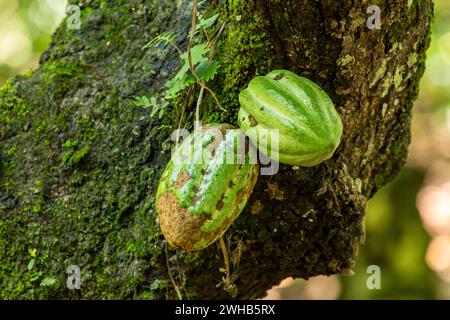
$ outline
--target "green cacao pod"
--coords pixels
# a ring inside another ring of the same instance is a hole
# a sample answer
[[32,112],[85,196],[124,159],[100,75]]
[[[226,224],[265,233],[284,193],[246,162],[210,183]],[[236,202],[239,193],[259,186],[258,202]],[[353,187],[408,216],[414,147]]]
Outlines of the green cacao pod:
[[189,251],[201,250],[222,236],[244,208],[257,180],[259,173],[259,167],[256,161],[252,165],[245,143],[245,136],[242,131],[226,124],[204,126],[187,137],[173,155],[161,176],[156,198],[156,207],[162,232],[169,243],[184,250]]
[[[240,93],[239,100],[241,107],[238,117],[239,124],[255,145],[265,154],[275,160],[286,164],[306,166],[314,166],[331,157],[340,143],[343,127],[341,119],[328,95],[317,85],[311,81],[286,70],[276,70],[265,76],[258,76],[251,81],[246,89]],[[278,129],[278,139],[267,137],[267,133],[274,129]],[[260,145],[264,139],[267,144],[267,150],[261,150]]]

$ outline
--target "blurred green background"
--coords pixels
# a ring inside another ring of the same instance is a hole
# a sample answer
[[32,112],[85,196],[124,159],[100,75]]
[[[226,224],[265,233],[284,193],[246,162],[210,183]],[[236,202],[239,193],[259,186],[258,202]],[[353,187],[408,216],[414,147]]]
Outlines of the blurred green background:
[[[450,299],[450,0],[435,0],[435,19],[433,27],[432,43],[428,53],[426,72],[422,81],[420,95],[414,109],[413,128],[413,141],[407,165],[396,179],[377,194],[368,205],[366,220],[367,239],[365,246],[361,249],[354,276],[338,277],[316,277],[307,281],[288,278],[268,292],[267,298],[274,299]],[[27,72],[37,66],[39,57],[49,45],[52,33],[65,15],[67,0],[0,0],[0,85],[14,75]],[[368,289],[367,281],[371,274],[366,269],[372,265],[379,266],[381,274],[381,289]]]

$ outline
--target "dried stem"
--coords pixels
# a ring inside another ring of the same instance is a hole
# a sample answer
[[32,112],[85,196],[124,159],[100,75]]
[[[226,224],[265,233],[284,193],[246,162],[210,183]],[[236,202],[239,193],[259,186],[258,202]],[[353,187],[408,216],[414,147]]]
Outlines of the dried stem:
[[178,287],[170,271],[169,255],[168,252],[167,243],[165,243],[165,247],[166,261],[167,269],[169,276],[169,277],[176,292],[179,300],[182,300],[182,296]]

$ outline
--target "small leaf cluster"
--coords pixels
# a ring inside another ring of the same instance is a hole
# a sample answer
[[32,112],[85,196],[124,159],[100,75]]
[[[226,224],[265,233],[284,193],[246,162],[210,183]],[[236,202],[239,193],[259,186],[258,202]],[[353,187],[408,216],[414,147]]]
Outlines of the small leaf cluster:
[[[178,34],[169,31],[161,34],[150,41],[143,49],[147,49],[161,45],[170,45],[178,51],[181,63],[181,66],[178,71],[171,79],[166,82],[164,93],[162,95],[142,96],[136,97],[134,101],[135,106],[143,108],[151,108],[150,117],[154,118],[157,114],[159,119],[163,117],[171,101],[175,100],[179,94],[192,85],[198,84],[195,76],[191,73],[188,53],[181,51],[175,43]],[[196,27],[196,35],[202,34],[201,38],[203,42],[197,44],[190,48],[191,62],[197,77],[205,83],[214,79],[220,66],[219,64],[210,57],[211,51],[212,38],[209,34],[211,28],[216,25],[219,16],[218,14],[205,18],[200,13],[198,16],[199,21]]]

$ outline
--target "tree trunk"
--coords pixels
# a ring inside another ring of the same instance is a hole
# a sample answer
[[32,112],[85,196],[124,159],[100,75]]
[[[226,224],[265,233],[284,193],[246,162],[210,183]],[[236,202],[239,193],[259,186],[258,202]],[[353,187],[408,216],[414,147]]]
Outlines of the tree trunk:
[[[216,56],[221,66],[213,83],[209,83],[227,112],[219,110],[210,96],[206,95],[201,109],[203,123],[215,121],[236,124],[238,94],[256,74],[264,74],[273,69],[289,69],[318,83],[331,97],[343,119],[345,135],[333,159],[313,168],[297,168],[281,164],[278,175],[260,178],[245,210],[225,235],[231,261],[231,278],[226,284],[222,279],[224,263],[220,247],[215,244],[197,253],[188,253],[165,247],[154,208],[155,194],[159,177],[170,157],[171,133],[179,123],[191,130],[198,91],[189,100],[186,93],[169,106],[161,120],[150,114],[152,110],[136,107],[134,97],[161,94],[166,83],[177,70],[180,60],[178,53],[168,45],[142,50],[145,44],[164,30],[178,32],[176,44],[186,50],[192,11],[192,1],[156,0],[112,2],[86,0],[73,2],[81,6],[81,29],[70,30],[64,21],[55,33],[50,48],[42,55],[39,69],[9,81],[0,92],[0,297],[8,298],[177,298],[168,270],[184,298],[208,299],[231,298],[225,287],[237,287],[237,298],[256,298],[264,296],[266,290],[288,276],[306,278],[317,275],[350,274],[364,237],[363,217],[367,199],[397,174],[405,161],[410,140],[411,110],[424,69],[425,52],[428,46],[432,8],[431,0],[355,1],[313,0],[240,0],[212,1],[206,5],[220,13],[220,22],[226,22],[226,28],[219,41]],[[77,265],[81,270],[81,290],[71,290],[66,285],[68,265]],[[381,7],[381,29],[369,29],[366,25],[368,7],[373,4]]]

